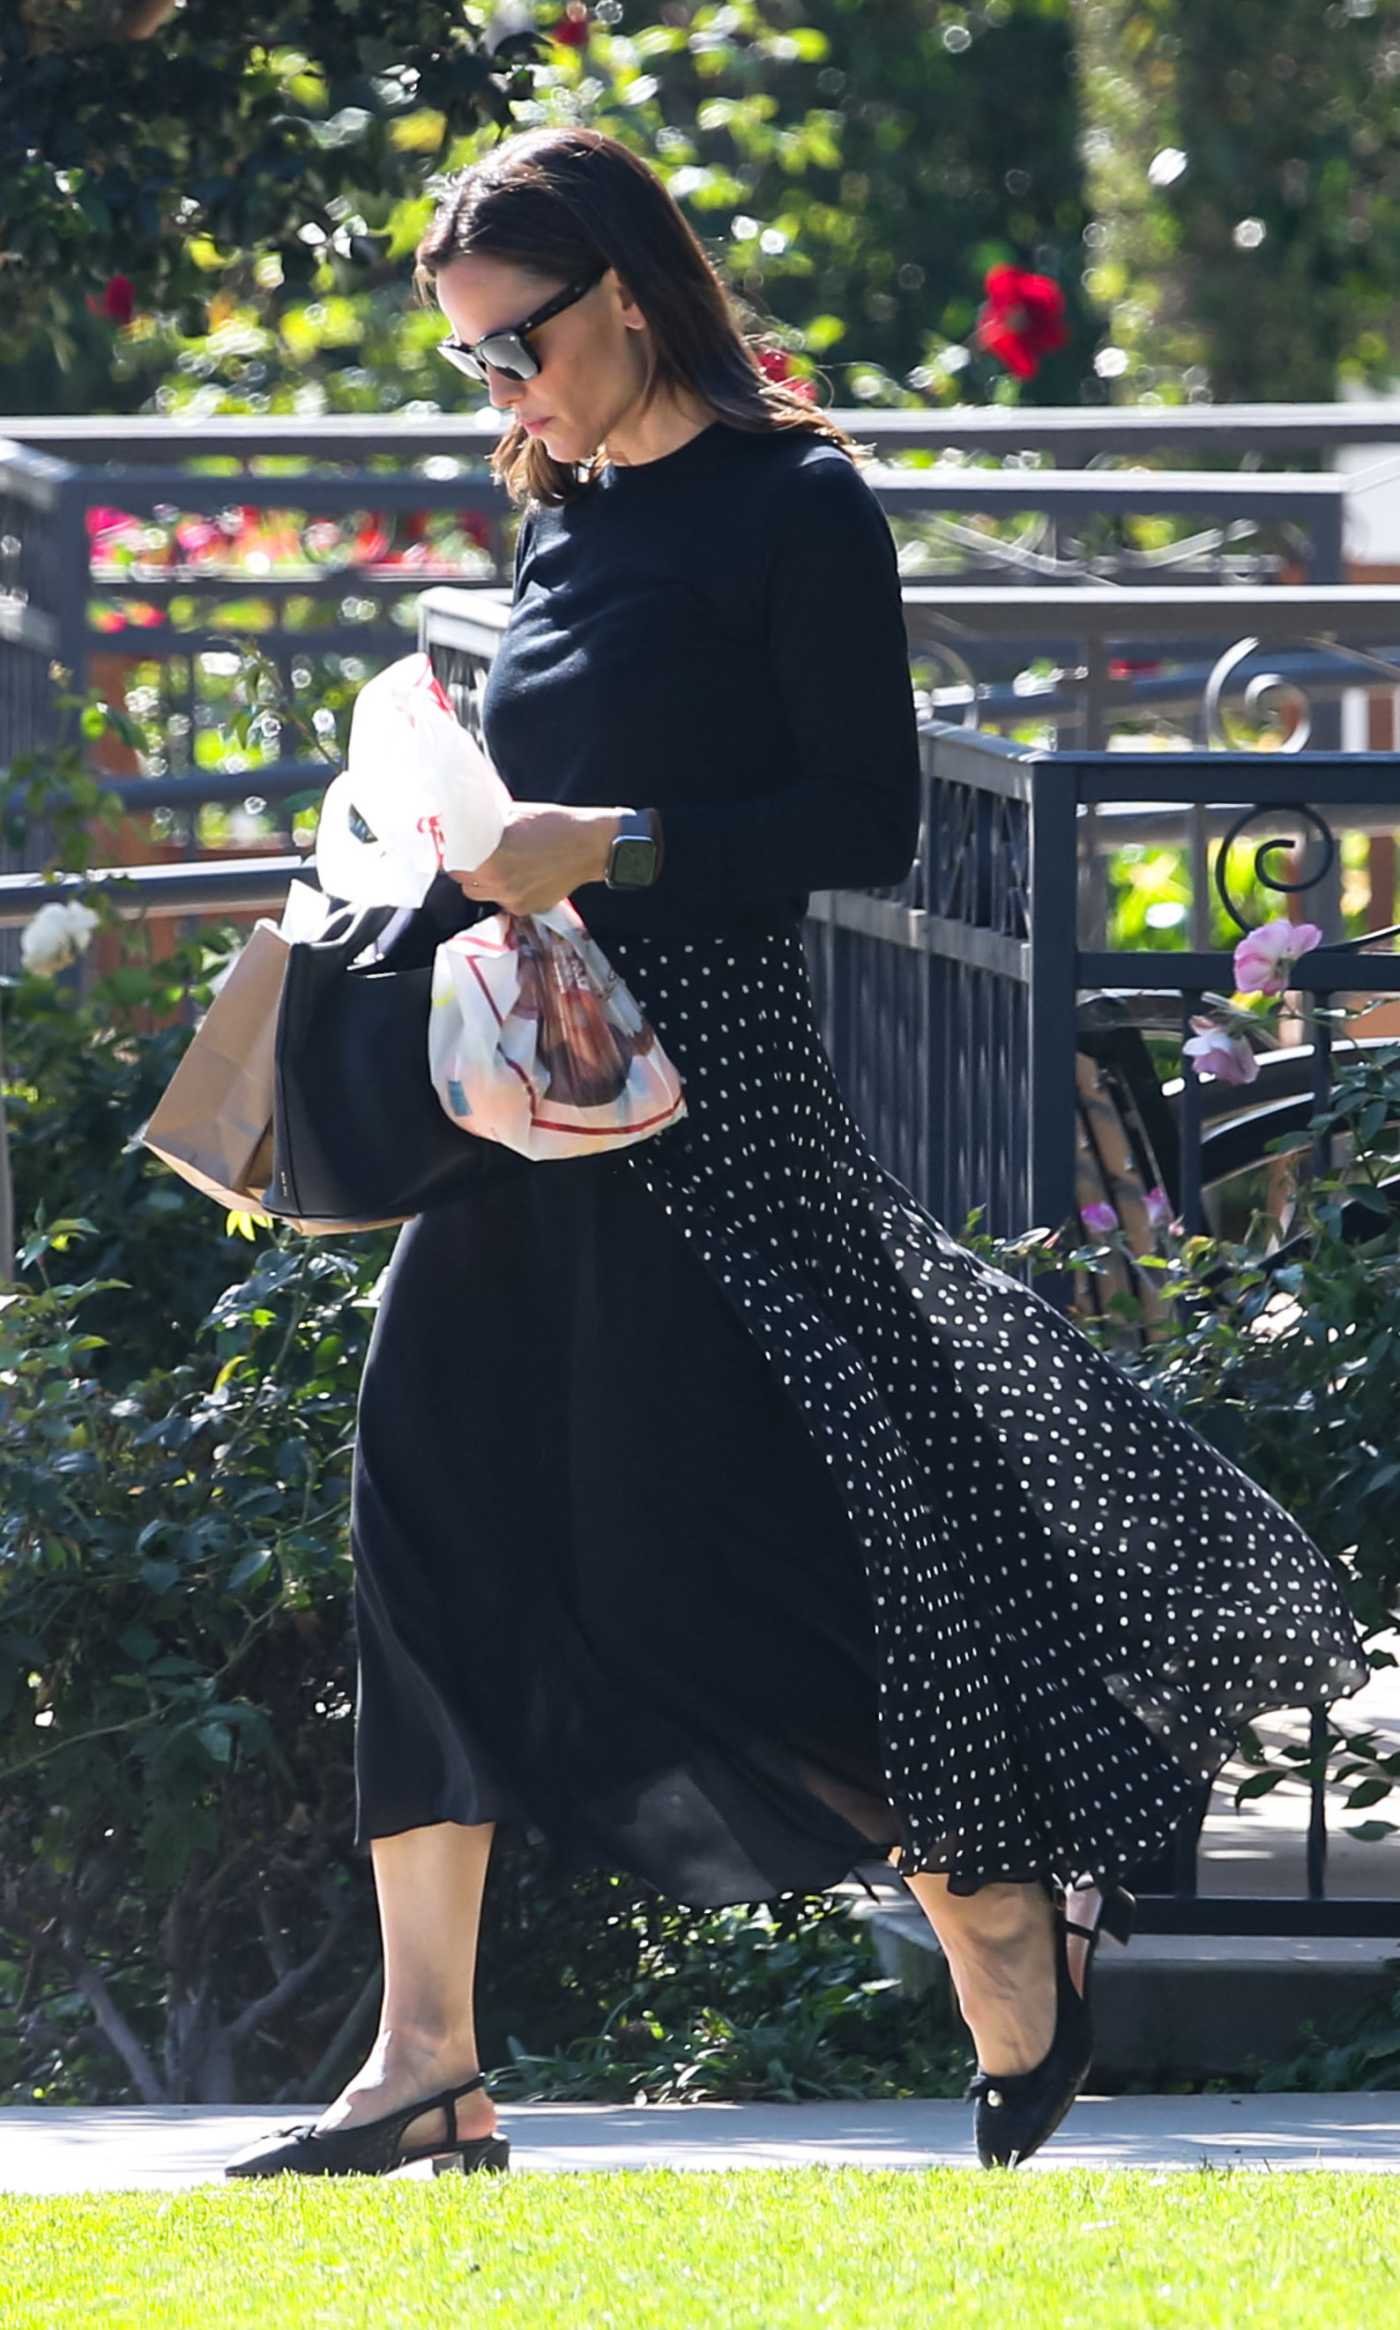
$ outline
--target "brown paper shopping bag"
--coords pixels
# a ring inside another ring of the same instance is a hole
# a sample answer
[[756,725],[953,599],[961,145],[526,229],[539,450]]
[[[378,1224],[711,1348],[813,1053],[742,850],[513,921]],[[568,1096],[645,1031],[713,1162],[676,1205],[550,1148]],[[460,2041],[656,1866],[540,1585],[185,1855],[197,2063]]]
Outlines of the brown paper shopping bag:
[[[170,1082],[139,1137],[146,1146],[189,1183],[228,1209],[258,1213],[272,1172],[275,1040],[290,941],[272,921],[258,921],[195,1031]],[[391,1226],[401,1219],[330,1223],[301,1220],[279,1214],[277,1219],[314,1236]]]
[[170,1082],[142,1132],[142,1142],[196,1188],[234,1210],[260,1210],[260,1196],[270,1174],[274,1042],[289,941],[266,919],[257,922],[200,1022]]

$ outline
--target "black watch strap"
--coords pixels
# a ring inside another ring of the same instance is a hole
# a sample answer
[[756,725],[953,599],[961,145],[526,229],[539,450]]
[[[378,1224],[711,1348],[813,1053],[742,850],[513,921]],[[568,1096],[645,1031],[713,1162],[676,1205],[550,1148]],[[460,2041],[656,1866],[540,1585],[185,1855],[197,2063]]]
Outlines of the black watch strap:
[[622,820],[610,848],[605,880],[608,887],[618,889],[638,889],[649,887],[656,879],[660,869],[662,851],[657,823],[648,809],[629,810]]

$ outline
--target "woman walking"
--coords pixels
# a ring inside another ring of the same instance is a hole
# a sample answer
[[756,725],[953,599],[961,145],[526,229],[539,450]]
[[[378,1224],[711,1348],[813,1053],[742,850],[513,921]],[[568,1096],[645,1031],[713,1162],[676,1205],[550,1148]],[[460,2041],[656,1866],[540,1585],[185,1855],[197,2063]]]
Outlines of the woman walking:
[[367,2062],[320,2119],[246,2149],[229,2173],[381,2171],[429,2153],[468,2168],[506,2164],[477,2057],[472,1991],[482,1893],[495,1824],[521,1821],[563,1871],[619,1866],[684,1904],[715,1905],[827,1888],[874,1855],[889,1858],[937,1929],[977,2051],[975,2134],[985,2164],[1023,2159],[1060,2123],[1090,2065],[1089,1974],[1100,1927],[1128,1938],[1123,1872],[1154,1855],[1258,1712],[1351,1694],[1367,1677],[1359,1636],[1325,1556],[1273,1499],[1134,1383],[1047,1301],[962,1248],[871,1155],[839,1094],[814,1016],[800,924],[812,890],[898,883],[918,849],[919,758],[897,566],[889,527],[838,426],[761,370],[704,250],[647,164],[601,133],[571,127],[516,135],[450,187],[419,250],[419,282],[452,327],[443,349],[510,417],[493,460],[523,509],[512,611],[481,706],[485,741],[516,802],[497,853],[456,880],[480,910],[540,911],[572,896],[685,1078],[686,1119],[620,1152],[515,1171],[408,1223],[398,1236],[361,1381],[351,1523],[358,1649],[356,1846],[372,1854],[386,1968],[381,2030]]

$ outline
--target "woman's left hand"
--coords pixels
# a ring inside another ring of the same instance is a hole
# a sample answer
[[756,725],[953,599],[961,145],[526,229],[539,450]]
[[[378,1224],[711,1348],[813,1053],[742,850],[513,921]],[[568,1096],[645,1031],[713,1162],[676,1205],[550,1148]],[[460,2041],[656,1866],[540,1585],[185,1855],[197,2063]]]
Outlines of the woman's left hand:
[[525,914],[547,911],[583,884],[604,879],[610,846],[623,812],[612,808],[580,808],[518,801],[511,804],[506,827],[497,849],[474,870],[447,869],[468,897],[491,902],[511,913]]

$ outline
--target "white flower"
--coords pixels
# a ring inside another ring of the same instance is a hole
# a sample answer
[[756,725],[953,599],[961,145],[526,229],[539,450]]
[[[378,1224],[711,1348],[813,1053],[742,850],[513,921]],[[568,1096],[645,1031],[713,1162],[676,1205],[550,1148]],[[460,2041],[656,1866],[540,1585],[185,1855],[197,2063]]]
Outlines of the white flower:
[[51,976],[68,966],[85,950],[99,918],[92,909],[76,900],[63,903],[55,901],[41,907],[24,927],[19,945],[23,970],[42,976]]

